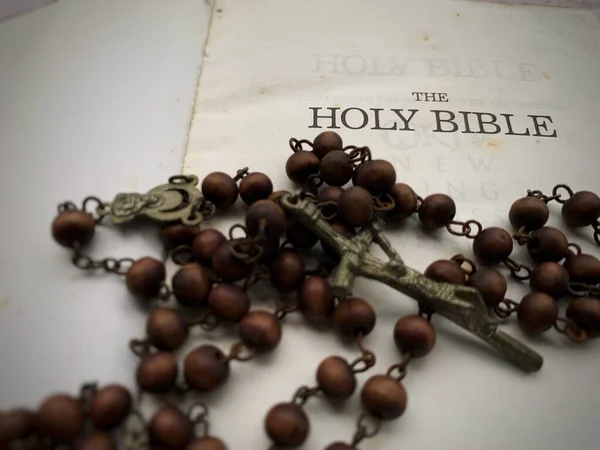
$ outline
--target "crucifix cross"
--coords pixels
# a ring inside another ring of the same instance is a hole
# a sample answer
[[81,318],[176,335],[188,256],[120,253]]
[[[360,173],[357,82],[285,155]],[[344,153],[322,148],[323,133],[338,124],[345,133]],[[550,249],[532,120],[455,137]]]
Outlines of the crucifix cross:
[[[282,198],[281,203],[286,210],[297,217],[300,222],[340,255],[340,262],[332,276],[331,285],[335,296],[342,298],[351,294],[355,278],[361,276],[379,281],[413,298],[426,309],[445,317],[491,345],[503,354],[512,362],[527,372],[534,372],[541,368],[543,361],[542,357],[524,344],[498,329],[498,323],[490,314],[478,291],[470,287],[433,281],[415,270],[405,265],[401,257],[382,233],[384,222],[381,218],[376,218],[354,237],[349,239],[336,232],[321,216],[321,212],[312,199],[291,195]],[[383,261],[369,253],[369,248],[373,242],[380,246],[390,261]]]

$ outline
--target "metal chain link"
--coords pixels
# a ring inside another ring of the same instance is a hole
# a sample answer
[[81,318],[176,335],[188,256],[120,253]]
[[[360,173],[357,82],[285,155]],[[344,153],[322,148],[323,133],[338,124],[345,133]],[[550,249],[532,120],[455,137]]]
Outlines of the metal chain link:
[[[465,222],[453,220],[447,223],[446,228],[450,233],[456,236],[466,237],[469,239],[475,239],[483,231],[483,227],[481,223],[475,220],[469,220]],[[454,225],[462,227],[460,231],[455,230],[451,227],[456,226]],[[475,230],[472,229],[474,225]]]
[[507,318],[518,310],[519,304],[512,300],[505,298],[499,302],[499,304],[494,307],[494,311],[499,317],[503,319]]
[[577,326],[571,319],[564,317],[560,317],[556,319],[553,325],[554,327],[559,333],[567,335],[570,340],[574,342],[582,342],[588,339],[588,335],[586,331]]
[[291,402],[300,406],[304,405],[308,399],[320,392],[320,388],[318,386],[312,387],[304,386],[300,386],[294,394]]
[[74,246],[75,250],[72,259],[72,263],[77,267],[83,270],[91,270],[102,269],[110,273],[114,273],[118,275],[126,275],[128,271],[135,262],[134,258],[122,258],[118,259],[110,257],[99,260],[94,260],[89,256],[82,253],[79,245]]
[[[511,271],[511,276],[521,281],[525,281],[531,278],[532,269],[527,266],[518,263],[510,258],[506,258],[502,263]],[[526,273],[521,274],[522,270]]]
[[364,412],[359,417],[357,421],[357,428],[352,441],[351,446],[354,447],[359,444],[363,439],[375,436],[379,432],[381,424],[381,420],[377,418],[366,412]]

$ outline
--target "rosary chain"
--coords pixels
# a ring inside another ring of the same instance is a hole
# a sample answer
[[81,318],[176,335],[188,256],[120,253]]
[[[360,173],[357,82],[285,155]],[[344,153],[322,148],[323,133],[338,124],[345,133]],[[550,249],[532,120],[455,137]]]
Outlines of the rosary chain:
[[588,335],[586,331],[577,326],[571,319],[568,318],[558,317],[553,325],[554,327],[559,333],[567,335],[572,341],[577,342],[582,342],[588,339]]
[[589,284],[578,282],[570,282],[568,285],[568,290],[571,295],[578,297],[596,297],[600,296],[600,284]]
[[118,259],[110,257],[99,260],[95,260],[81,252],[81,246],[77,244],[74,247],[75,251],[72,258],[72,263],[80,269],[85,270],[103,269],[107,272],[119,275],[126,275],[128,271],[135,262],[134,258],[122,258]]
[[494,311],[499,317],[503,319],[507,318],[518,310],[519,304],[513,300],[505,298],[499,302],[499,304],[494,307]]
[[[525,281],[531,279],[532,269],[525,265],[517,263],[517,262],[510,258],[506,258],[502,263],[511,271],[511,275],[515,278],[521,281]],[[519,273],[523,271],[526,273]]]
[[293,403],[301,406],[305,404],[308,399],[314,396],[319,393],[321,389],[317,386],[311,387],[306,386],[302,386],[298,388],[293,397],[291,403]]
[[[468,220],[465,222],[453,220],[447,223],[446,228],[450,233],[456,236],[466,237],[469,239],[474,239],[483,231],[483,227],[481,223],[475,220]],[[454,225],[462,227],[460,231],[453,229]],[[474,226],[475,230],[472,230]]]
[[381,424],[381,420],[377,418],[366,412],[363,412],[359,417],[357,421],[357,429],[353,437],[352,441],[351,446],[354,447],[359,444],[363,439],[375,436],[379,432]]

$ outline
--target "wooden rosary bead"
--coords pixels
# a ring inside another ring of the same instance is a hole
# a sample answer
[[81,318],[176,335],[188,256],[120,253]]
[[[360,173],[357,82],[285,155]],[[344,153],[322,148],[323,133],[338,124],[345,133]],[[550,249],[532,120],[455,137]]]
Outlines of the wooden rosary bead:
[[408,315],[399,319],[395,325],[393,334],[395,343],[398,349],[402,352],[410,352],[413,357],[422,357],[428,354],[434,346],[436,341],[436,334],[434,329],[430,322],[421,316],[415,315]]
[[577,326],[585,331],[590,338],[599,337],[600,335],[600,299],[589,297],[580,297],[572,300],[566,310],[566,317],[572,320]]
[[226,237],[219,231],[215,229],[204,229],[195,236],[191,244],[192,253],[198,262],[208,267],[212,267],[212,260],[215,252],[221,245],[227,241]]
[[531,335],[535,335],[540,334],[551,328],[557,319],[559,310],[558,305],[554,298],[542,292],[532,292],[523,297],[517,309],[517,316],[519,324],[523,331]]
[[325,448],[325,450],[356,450],[356,447],[348,445],[348,444],[341,442],[334,442]]
[[396,172],[392,164],[384,160],[371,160],[360,164],[360,169],[356,175],[355,185],[360,186],[368,190],[373,195],[377,195],[381,193],[390,191],[394,186],[396,182]]
[[321,133],[314,139],[313,144],[313,151],[316,156],[321,159],[328,153],[332,151],[338,150],[342,150],[343,146],[343,142],[341,137],[336,133],[332,131],[326,131]]
[[490,308],[494,308],[503,300],[507,290],[507,283],[505,277],[500,272],[493,268],[489,267],[481,267],[473,274],[469,276],[468,285],[479,291],[486,305]]
[[600,197],[594,193],[589,191],[580,191],[575,193],[567,200],[566,200],[561,209],[562,216],[566,224],[571,227],[584,227],[592,224],[596,222],[600,216]]
[[254,310],[247,314],[239,323],[239,335],[241,340],[247,345],[254,348],[259,352],[264,353],[274,350],[278,346],[281,339],[281,325],[275,315],[267,311],[259,310]]
[[171,353],[165,352],[158,352],[146,356],[141,360],[136,373],[136,380],[141,390],[151,393],[166,393],[174,387],[178,371],[177,362],[175,358]]
[[220,349],[212,345],[201,345],[189,353],[186,357],[184,363],[184,376],[186,381],[191,388],[201,392],[208,392],[213,391],[221,387],[227,380],[230,374],[230,367],[225,355]]
[[71,440],[80,433],[83,428],[85,415],[82,404],[80,400],[64,394],[58,394],[49,397],[43,402],[37,412],[36,429],[41,435],[49,438],[56,442],[63,442]]
[[558,229],[551,227],[542,227],[532,232],[531,238],[527,243],[527,249],[530,256],[537,262],[541,262],[548,261],[557,262],[568,256],[568,241],[565,235]]
[[172,282],[172,288],[174,296],[179,304],[186,307],[197,308],[205,305],[211,290],[212,283],[208,269],[201,265],[196,263],[189,263],[180,268],[173,277]]
[[430,264],[426,269],[424,273],[425,276],[437,282],[444,282],[453,284],[464,285],[466,281],[466,274],[459,264],[453,261],[445,260],[437,260]]
[[331,202],[339,203],[340,197],[344,191],[344,189],[340,187],[336,186],[332,186],[330,185],[321,190],[318,195],[319,200],[326,202],[330,201]]
[[178,409],[172,406],[164,406],[157,411],[152,418],[148,426],[148,432],[151,445],[157,447],[169,449],[184,449],[187,444],[193,439],[193,425],[190,419]]
[[159,237],[164,246],[169,249],[173,249],[179,246],[186,245],[191,245],[194,239],[201,231],[200,226],[189,226],[181,224],[172,224],[164,227],[160,230]]
[[350,365],[346,360],[338,356],[329,356],[322,361],[318,367],[316,375],[317,383],[324,395],[330,399],[335,400],[345,400],[352,396],[356,388],[357,381]]
[[[331,223],[331,228],[336,232],[348,239],[349,239],[356,235],[356,233],[353,228],[348,227],[348,226],[341,222],[336,222]],[[328,257],[334,260],[338,260],[339,257],[336,251],[329,245],[325,241],[321,240],[321,245],[324,251]]]
[[305,265],[303,259],[299,256],[297,252],[290,250],[283,250],[274,261],[271,270],[271,282],[276,289],[283,293],[291,292],[297,289],[305,278]]
[[568,291],[569,275],[565,268],[555,262],[543,262],[533,269],[530,280],[530,286],[532,291],[543,292],[557,299],[565,295]]
[[509,220],[513,227],[518,230],[522,227],[525,227],[525,231],[529,231],[537,229],[545,225],[549,217],[549,210],[547,204],[540,199],[532,196],[528,196],[517,200],[512,204],[509,213]]
[[249,234],[256,237],[261,231],[261,224],[264,223],[264,229],[265,237],[270,241],[274,241],[279,239],[283,235],[287,225],[287,219],[284,209],[271,200],[259,200],[251,205],[247,212],[245,221]]
[[398,418],[404,413],[407,403],[407,395],[405,390],[401,383],[390,376],[384,375],[375,375],[368,379],[362,388],[361,399],[364,407],[373,415],[383,420],[390,420]]
[[484,264],[497,264],[509,257],[513,249],[513,243],[511,235],[503,229],[498,227],[490,227],[483,230],[473,241],[473,251],[477,259]]
[[147,299],[156,296],[160,290],[165,280],[166,272],[165,266],[163,262],[150,257],[144,257],[134,262],[126,274],[126,284],[127,288],[131,294],[139,298]]
[[266,199],[273,193],[273,187],[272,182],[268,176],[263,173],[258,172],[254,172],[249,174],[241,181],[239,189],[240,195],[242,199],[248,206],[260,200]]
[[356,297],[349,297],[340,300],[334,312],[334,327],[344,336],[354,338],[360,335],[367,336],[373,329],[376,322],[376,315],[372,306],[364,299]]
[[88,436],[80,440],[75,447],[75,450],[117,450],[117,446],[114,440],[111,435],[106,432],[102,431],[95,431]]
[[418,199],[416,194],[410,186],[404,183],[395,183],[388,193],[395,202],[394,208],[387,213],[394,219],[404,219],[409,217],[417,210]]
[[188,334],[188,330],[186,322],[182,315],[176,309],[164,307],[158,307],[153,309],[148,318],[146,325],[146,332],[150,343],[159,350],[168,351],[172,351],[177,349],[186,341]]
[[67,210],[58,214],[52,224],[52,233],[53,237],[57,243],[64,247],[71,248],[77,243],[83,247],[87,245],[93,238],[96,224],[92,216],[84,211],[74,210]]
[[319,321],[327,319],[333,313],[335,306],[333,295],[330,284],[325,278],[317,276],[310,276],[303,281],[298,290],[298,297],[299,307],[305,317],[310,320]]
[[354,186],[345,190],[340,197],[339,204],[339,210],[338,215],[341,221],[345,224],[351,227],[358,227],[367,225],[372,220],[374,213],[372,195],[365,189],[358,186]]
[[185,447],[185,450],[227,450],[227,446],[225,445],[223,441],[215,437],[209,436],[203,436],[205,437],[195,438]]
[[571,282],[576,282],[590,284],[595,284],[600,283],[600,260],[591,255],[585,254],[580,254],[578,255],[571,255],[566,258],[563,264],[563,266],[569,274],[569,278]]
[[309,421],[302,407],[292,403],[281,403],[274,406],[268,413],[265,420],[265,426],[266,432],[275,445],[290,448],[299,446],[306,440],[310,428]]
[[311,151],[304,151],[300,150],[292,154],[288,159],[286,163],[285,170],[288,177],[292,182],[299,184],[305,184],[309,176],[319,172],[319,158]]
[[328,153],[321,159],[319,166],[319,173],[322,180],[330,186],[343,186],[351,180],[354,171],[350,157],[344,152],[340,150],[336,150]]
[[238,186],[231,176],[222,172],[213,172],[205,177],[201,185],[201,189],[203,194],[206,199],[214,204],[218,209],[224,209],[233,205],[237,199],[239,192]]
[[36,417],[33,412],[25,409],[15,409],[0,414],[0,448],[11,448],[7,446],[11,441],[23,439],[27,437],[34,429]]
[[213,255],[213,268],[216,275],[224,281],[229,282],[234,282],[240,280],[249,276],[253,269],[252,265],[246,263],[233,256],[230,251],[231,242],[227,241],[220,246]]
[[456,206],[454,200],[446,194],[432,194],[425,198],[420,205],[418,212],[419,219],[424,228],[431,230],[445,227],[448,223],[454,219],[456,212]]
[[248,312],[250,308],[250,300],[246,292],[236,285],[225,283],[218,283],[212,290],[208,299],[208,303],[211,313],[220,321],[228,323],[238,323]]
[[286,236],[286,240],[292,245],[298,249],[311,249],[319,240],[317,236],[309,230],[296,219],[292,217],[287,221]]
[[91,401],[90,408],[88,415],[97,429],[108,430],[117,426],[123,422],[131,410],[132,404],[132,397],[128,389],[120,385],[114,384],[105,387],[97,391]]

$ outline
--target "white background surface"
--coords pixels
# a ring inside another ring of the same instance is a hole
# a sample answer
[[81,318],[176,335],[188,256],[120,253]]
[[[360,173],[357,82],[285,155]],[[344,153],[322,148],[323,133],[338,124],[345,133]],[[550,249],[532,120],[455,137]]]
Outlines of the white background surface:
[[[119,190],[146,190],[180,170],[201,59],[209,6],[203,1],[129,0],[125,1],[63,0],[54,4],[0,25],[0,198],[4,211],[1,218],[0,278],[0,408],[36,405],[48,393],[59,391],[75,393],[83,381],[119,381],[131,385],[137,361],[127,349],[128,339],[141,335],[145,316],[132,302],[120,280],[111,276],[87,277],[70,265],[67,253],[52,242],[49,231],[57,202],[68,199],[78,202],[90,193],[109,200]],[[474,344],[442,320],[436,320],[439,336],[435,351],[425,360],[412,364],[405,384],[410,398],[406,415],[383,429],[381,435],[359,446],[364,450],[407,448],[414,449],[596,449],[600,390],[596,389],[600,365],[598,341],[579,349],[553,333],[534,341],[525,339],[513,325],[507,331],[524,339],[545,356],[543,371],[529,377],[500,359],[487,347]],[[275,403],[288,400],[299,385],[314,383],[314,371],[321,358],[333,353],[353,359],[357,350],[342,346],[334,332],[311,330],[300,318],[289,317],[280,347],[271,356],[244,364],[234,364],[229,382],[222,390],[208,397],[213,434],[223,437],[232,450],[268,448],[262,427],[264,413]],[[369,339],[378,353],[379,364],[371,373],[381,372],[398,357],[391,338],[391,327],[400,315],[414,312],[414,304],[372,283],[361,283],[359,293],[373,301],[378,310],[378,325]],[[320,449],[333,440],[349,440],[360,408],[357,394],[345,408],[334,408],[318,399],[306,404],[313,431],[304,449]],[[92,252],[99,256],[137,256],[161,254],[153,234],[99,232]],[[413,250],[413,257],[425,250],[444,258],[456,250],[453,246],[440,253],[437,240]],[[281,137],[307,133],[304,119],[290,124]],[[214,169],[209,162],[195,166],[201,176]],[[220,55],[215,49],[210,58],[218,64]],[[220,147],[213,142],[205,148],[214,151]],[[267,49],[275,45],[274,40],[265,39]],[[218,333],[212,339],[226,347]],[[229,164],[226,152],[219,161]],[[249,162],[236,160],[235,167]],[[232,30],[227,39],[236,40]]]
[[[180,172],[211,6],[205,1],[126,0],[63,0],[0,24],[0,203],[5,211],[1,220],[0,276],[0,408],[22,405],[34,407],[44,396],[56,391],[76,392],[83,380],[120,381],[132,387],[136,361],[127,349],[128,340],[143,331],[144,314],[132,301],[119,278],[112,276],[87,277],[70,264],[68,253],[53,243],[49,228],[59,202],[71,199],[79,204],[86,195],[95,194],[108,201],[119,191],[145,191]],[[124,235],[100,231],[91,252],[99,257],[161,255],[156,235],[139,236],[135,231]]]

